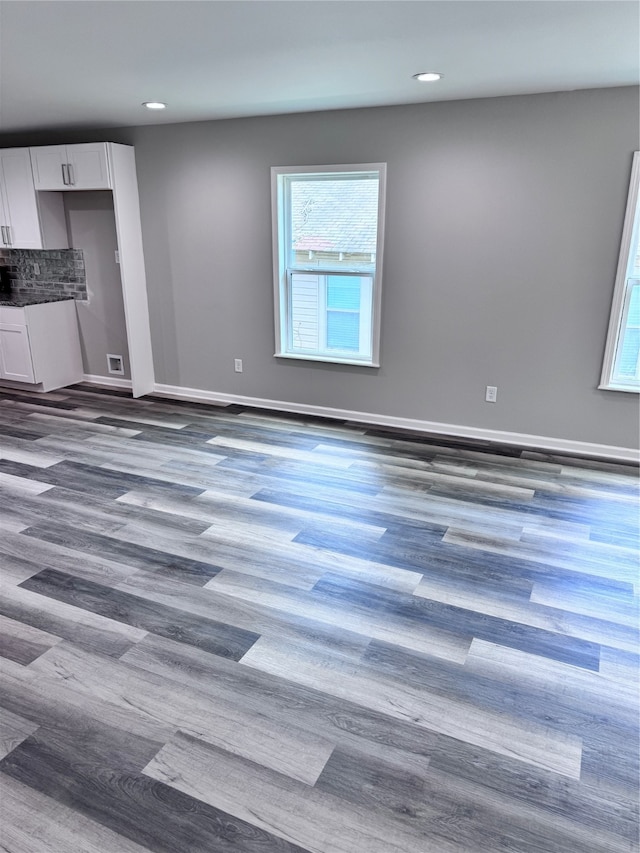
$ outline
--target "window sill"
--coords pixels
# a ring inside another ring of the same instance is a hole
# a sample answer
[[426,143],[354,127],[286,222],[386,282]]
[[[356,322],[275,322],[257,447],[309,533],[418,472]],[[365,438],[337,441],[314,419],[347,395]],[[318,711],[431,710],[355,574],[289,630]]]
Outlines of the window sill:
[[367,361],[354,359],[334,357],[330,357],[322,355],[312,355],[294,354],[277,352],[273,354],[275,358],[280,358],[299,361],[308,361],[331,364],[338,364],[371,368],[380,368],[380,362]]
[[634,387],[618,385],[612,383],[608,384],[601,384],[598,386],[598,390],[617,391],[639,394],[640,392],[640,387]]

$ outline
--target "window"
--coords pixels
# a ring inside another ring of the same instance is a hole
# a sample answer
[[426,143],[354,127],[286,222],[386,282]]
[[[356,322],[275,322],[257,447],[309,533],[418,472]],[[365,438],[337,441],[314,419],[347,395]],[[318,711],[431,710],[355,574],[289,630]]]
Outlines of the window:
[[640,152],[635,152],[634,157],[617,273],[601,383],[599,387],[603,389],[640,392],[640,180]]
[[385,164],[300,168],[272,168],[276,356],[331,362],[378,366],[385,181]]

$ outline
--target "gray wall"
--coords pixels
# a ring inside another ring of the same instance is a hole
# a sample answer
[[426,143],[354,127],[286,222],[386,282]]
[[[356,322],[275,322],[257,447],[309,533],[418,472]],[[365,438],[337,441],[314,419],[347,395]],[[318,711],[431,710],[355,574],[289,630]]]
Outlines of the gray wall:
[[[134,132],[140,189],[157,382],[286,401],[630,447],[638,444],[638,396],[597,390],[599,380],[633,150],[638,147],[638,91],[627,88],[141,128]],[[269,166],[377,162],[388,163],[381,368],[376,370],[274,359]],[[498,385],[498,404],[484,403],[485,385]],[[233,373],[233,357],[244,359],[244,374]]]
[[111,191],[65,192],[64,197],[65,208],[72,247],[83,249],[88,296],[88,302],[77,302],[84,371],[89,375],[109,376],[106,353],[123,356],[125,378],[130,378],[129,363],[122,288],[119,267],[114,259],[117,246],[113,200]]
[[[159,383],[315,405],[629,447],[638,446],[638,395],[597,390],[607,327],[633,151],[638,148],[639,107],[637,87],[124,129],[65,135],[65,141],[108,139],[136,145],[156,375]],[[274,359],[269,166],[377,162],[388,163],[387,210],[381,361],[379,370]],[[3,145],[62,141],[54,136],[0,140]],[[485,385],[498,385],[498,404],[484,403]],[[244,374],[233,373],[233,357],[244,359]]]

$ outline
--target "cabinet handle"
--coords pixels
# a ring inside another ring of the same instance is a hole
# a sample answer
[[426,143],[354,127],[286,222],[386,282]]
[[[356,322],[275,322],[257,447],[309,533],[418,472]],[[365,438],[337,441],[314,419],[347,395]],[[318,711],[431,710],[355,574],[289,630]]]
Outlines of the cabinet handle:
[[0,234],[4,245],[8,246],[9,244],[7,232],[7,226],[2,225],[4,226],[0,226]]
[[66,164],[62,163],[64,164],[61,164],[62,176],[63,184],[67,185],[68,183],[66,171]]
[[73,185],[75,184],[74,174],[72,164],[67,163],[68,184]]
[[11,230],[11,226],[4,226],[6,227],[7,239],[7,245],[11,246],[12,244]]

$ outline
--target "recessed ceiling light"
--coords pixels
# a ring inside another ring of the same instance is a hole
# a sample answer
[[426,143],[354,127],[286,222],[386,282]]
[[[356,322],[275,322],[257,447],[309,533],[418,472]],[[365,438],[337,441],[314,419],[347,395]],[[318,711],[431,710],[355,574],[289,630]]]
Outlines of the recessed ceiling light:
[[161,110],[165,109],[167,105],[161,102],[145,102],[141,105],[148,109],[153,110]]
[[421,82],[431,82],[439,80],[444,76],[437,72],[421,72],[413,75],[413,79],[415,79]]

